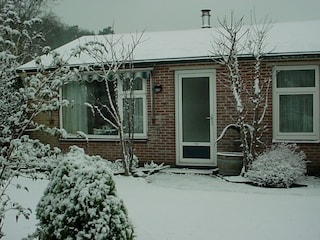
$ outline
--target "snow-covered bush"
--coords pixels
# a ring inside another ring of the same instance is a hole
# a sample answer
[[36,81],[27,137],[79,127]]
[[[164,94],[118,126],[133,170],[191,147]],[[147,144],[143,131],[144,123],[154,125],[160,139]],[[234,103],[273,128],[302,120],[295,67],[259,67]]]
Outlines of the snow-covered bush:
[[306,157],[304,152],[298,150],[297,145],[293,144],[286,144],[282,143],[282,144],[273,145],[270,149],[266,150],[263,154],[259,155],[255,161],[252,164],[246,175],[253,183],[260,186],[269,187],[289,187],[299,178],[305,175],[306,171],[306,163],[305,161]]
[[126,209],[122,201],[117,197],[115,184],[112,177],[112,174],[106,162],[100,159],[86,155],[83,150],[77,147],[72,147],[69,153],[62,158],[60,164],[52,173],[51,179],[46,190],[37,207],[36,212],[37,217],[40,223],[37,232],[39,239],[51,240],[68,239],[133,239],[134,232],[132,224],[129,222]]
[[[11,0],[1,1],[0,16],[0,240],[5,234],[2,230],[5,220],[6,212],[15,210],[17,218],[23,215],[27,220],[30,215],[30,210],[24,207],[17,201],[10,197],[11,192],[7,190],[14,186],[13,180],[20,176],[25,176],[35,178],[44,176],[37,174],[39,171],[50,172],[54,165],[54,161],[60,150],[51,148],[50,146],[29,137],[32,131],[49,131],[53,134],[58,134],[63,131],[59,129],[51,129],[43,124],[37,123],[35,118],[46,111],[58,110],[65,101],[61,101],[60,94],[60,89],[65,79],[70,80],[66,76],[73,71],[69,71],[60,64],[59,66],[53,64],[49,67],[57,69],[53,71],[45,71],[43,65],[36,56],[41,53],[43,48],[39,45],[43,39],[42,34],[36,30],[37,24],[40,24],[40,19],[31,17],[35,15],[31,11],[32,7],[42,5],[47,1]],[[34,57],[37,65],[37,71],[28,76],[23,72],[20,66]],[[18,189],[27,189],[26,186],[18,186]],[[61,57],[56,56],[55,60]]]

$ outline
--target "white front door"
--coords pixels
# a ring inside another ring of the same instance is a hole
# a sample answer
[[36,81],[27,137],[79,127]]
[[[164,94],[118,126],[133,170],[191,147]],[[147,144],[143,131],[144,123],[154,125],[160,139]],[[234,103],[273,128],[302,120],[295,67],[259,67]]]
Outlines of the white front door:
[[199,70],[177,71],[175,75],[176,83],[176,127],[177,165],[211,166],[216,166],[216,149],[215,145],[216,135],[215,88],[215,79],[216,74],[214,69],[209,69],[207,70]]

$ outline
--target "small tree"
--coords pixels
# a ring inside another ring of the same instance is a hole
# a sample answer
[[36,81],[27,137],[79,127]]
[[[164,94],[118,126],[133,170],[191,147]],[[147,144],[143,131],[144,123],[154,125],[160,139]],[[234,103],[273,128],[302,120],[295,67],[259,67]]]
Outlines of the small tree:
[[[266,19],[263,24],[258,25],[256,24],[248,28],[244,28],[243,18],[237,21],[231,13],[231,18],[229,22],[225,19],[220,22],[221,30],[219,30],[220,38],[215,41],[214,50],[214,54],[220,58],[214,60],[226,68],[227,74],[225,78],[221,79],[222,84],[228,88],[232,92],[237,118],[234,123],[225,127],[235,126],[240,129],[241,145],[243,154],[244,164],[243,170],[247,172],[249,165],[257,158],[259,149],[263,148],[264,144],[262,140],[262,136],[266,129],[263,122],[268,106],[268,93],[271,77],[263,78],[261,65],[265,54],[265,41],[270,28],[270,23]],[[241,63],[239,60],[242,54],[253,59],[250,79],[245,79],[244,74],[247,70],[241,69]],[[221,139],[226,130],[225,128],[221,136],[217,139]]]
[[[114,128],[119,135],[120,149],[122,156],[122,163],[125,175],[131,175],[135,161],[134,150],[134,124],[135,102],[135,93],[134,88],[135,84],[133,60],[133,55],[134,51],[140,42],[142,35],[132,36],[130,44],[126,45],[123,38],[114,39],[114,35],[108,35],[111,37],[101,37],[103,41],[98,40],[89,42],[75,50],[75,55],[82,54],[88,54],[95,62],[94,66],[87,66],[85,70],[94,73],[105,82],[105,89],[107,100],[103,102],[99,99],[95,99],[94,103],[90,102],[86,103],[94,115],[96,114],[103,119],[106,123]],[[123,95],[122,99],[124,103],[119,103],[119,91]]]

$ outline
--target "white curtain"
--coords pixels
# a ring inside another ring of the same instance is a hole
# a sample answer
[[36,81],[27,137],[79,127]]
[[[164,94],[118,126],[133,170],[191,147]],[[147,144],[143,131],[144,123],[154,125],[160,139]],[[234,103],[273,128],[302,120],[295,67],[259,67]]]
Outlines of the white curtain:
[[[134,123],[134,133],[143,133],[143,127],[144,129],[143,122],[143,98],[135,98],[134,101],[134,105],[132,111],[134,111],[133,119]],[[126,129],[128,129],[128,120],[127,115],[128,117],[128,111],[130,111],[130,99],[123,99],[123,113]]]
[[302,94],[300,95],[284,95],[280,96],[280,132],[313,132],[313,94]]
[[76,134],[78,130],[88,134],[88,107],[83,104],[87,102],[88,92],[91,92],[88,88],[88,84],[83,83],[79,85],[79,82],[71,82],[64,86],[63,91],[63,98],[68,100],[70,102],[69,106],[63,108],[62,112],[63,122],[63,128],[69,133]]

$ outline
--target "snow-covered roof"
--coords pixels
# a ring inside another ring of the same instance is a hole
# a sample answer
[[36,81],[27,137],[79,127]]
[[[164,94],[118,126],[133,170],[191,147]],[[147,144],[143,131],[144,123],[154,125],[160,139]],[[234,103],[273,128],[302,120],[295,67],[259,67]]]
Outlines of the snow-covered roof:
[[[134,52],[133,58],[134,62],[147,62],[172,61],[194,59],[203,59],[212,57],[212,44],[219,34],[216,28],[200,28],[200,29],[173,31],[151,32],[143,32],[141,40]],[[271,55],[315,54],[320,52],[320,20],[293,22],[279,23],[275,23],[268,34],[266,42],[269,49],[272,49]],[[121,38],[125,45],[131,43],[134,36],[139,36],[139,33],[130,33],[126,34],[100,35],[83,36],[60,47],[54,50],[66,59],[77,46],[82,45],[91,41],[99,41],[103,42],[112,37],[114,42]],[[70,58],[67,62],[72,66],[76,66],[84,64],[94,64],[95,60],[87,55],[83,54],[79,56]],[[32,61],[21,66],[21,70],[35,69],[35,63]],[[51,66],[52,58],[48,56],[42,56],[42,60],[45,66]]]

